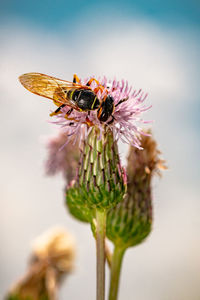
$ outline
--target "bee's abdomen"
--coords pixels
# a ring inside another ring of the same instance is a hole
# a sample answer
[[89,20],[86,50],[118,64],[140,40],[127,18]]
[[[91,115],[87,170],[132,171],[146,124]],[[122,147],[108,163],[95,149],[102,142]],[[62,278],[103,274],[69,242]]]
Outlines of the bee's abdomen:
[[100,103],[100,102],[96,95],[92,90],[78,89],[76,90],[72,90],[68,92],[68,97],[73,101],[74,101],[79,108],[84,111],[93,110],[97,109],[99,107]]

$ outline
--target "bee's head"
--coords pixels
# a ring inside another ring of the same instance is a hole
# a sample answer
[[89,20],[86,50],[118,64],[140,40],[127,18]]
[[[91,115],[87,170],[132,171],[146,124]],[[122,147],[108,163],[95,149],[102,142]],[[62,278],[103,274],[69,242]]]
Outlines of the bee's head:
[[114,108],[114,98],[112,96],[108,95],[105,100],[103,100],[98,110],[98,119],[102,122],[106,122],[111,115],[112,115]]

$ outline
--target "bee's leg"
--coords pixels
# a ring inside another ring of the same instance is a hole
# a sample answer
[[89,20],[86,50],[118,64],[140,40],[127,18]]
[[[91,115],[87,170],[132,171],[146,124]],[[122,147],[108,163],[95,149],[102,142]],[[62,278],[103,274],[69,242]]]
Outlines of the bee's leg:
[[62,104],[62,105],[58,107],[55,111],[50,114],[50,116],[53,116],[59,114],[61,109],[66,106],[66,104]]
[[92,121],[88,119],[90,118],[86,117],[86,121],[85,124],[88,124],[86,125],[90,127],[94,125]]
[[75,74],[73,76],[73,83],[79,83],[80,81],[79,77]]
[[73,122],[77,122],[77,120],[75,118],[71,117],[72,118],[69,117],[73,110],[73,108],[71,108],[65,115],[65,119],[75,121]]
[[[99,90],[100,90],[102,94],[104,90],[105,90],[103,86],[99,85],[101,86],[96,87],[94,90],[95,93],[97,94]],[[106,89],[106,95],[105,100],[106,98],[108,93]]]
[[116,107],[122,103],[128,100],[130,98],[128,97],[125,98],[120,100],[115,106]]
[[[72,122],[71,122],[67,125],[72,126],[77,122],[79,122],[74,118],[70,118],[69,116],[73,110],[73,108],[72,108],[66,113],[65,117],[67,120],[74,121]],[[83,122],[89,126],[93,126],[94,125],[86,116],[86,122]]]
[[112,117],[111,121],[107,122],[108,123],[105,123],[109,125],[113,123],[115,119],[113,115],[110,117]]
[[98,82],[95,78],[91,78],[86,84],[86,86],[90,86],[94,80],[97,84],[98,86],[99,84],[99,80]]
[[73,108],[72,108],[66,113],[65,117],[65,119],[67,115],[67,117],[72,113],[73,109]]
[[100,90],[102,94],[105,90],[106,95],[105,98],[105,100],[108,94],[107,88],[106,90],[105,87],[101,85],[100,86],[99,80],[98,82],[95,78],[91,78],[86,84],[86,86],[91,86],[92,82],[95,81],[97,85],[97,86],[94,90],[95,93],[97,94],[99,90]]

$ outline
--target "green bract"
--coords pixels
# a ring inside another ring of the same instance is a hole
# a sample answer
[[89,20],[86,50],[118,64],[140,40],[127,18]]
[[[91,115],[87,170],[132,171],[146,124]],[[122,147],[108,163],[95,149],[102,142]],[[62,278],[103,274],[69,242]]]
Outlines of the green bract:
[[[93,215],[93,209],[107,210],[117,205],[122,199],[125,192],[126,186],[124,179],[123,169],[121,168],[117,144],[115,140],[114,142],[112,131],[105,127],[105,129],[100,135],[99,129],[93,127],[87,138],[84,142],[81,151],[81,155],[79,165],[78,176],[73,186],[67,189],[67,201],[70,211],[75,216],[83,221],[90,220]],[[88,216],[87,207],[91,211]],[[84,212],[79,210],[84,210],[84,206],[86,209]]]
[[92,222],[92,219],[94,215],[94,213],[92,209],[88,207],[88,206],[83,199],[84,198],[80,198],[80,194],[79,189],[72,187],[71,187],[67,189],[66,194],[66,203],[70,214],[80,221],[85,222]]
[[151,210],[151,197],[149,189],[147,187],[147,191],[141,189],[146,185],[146,187],[149,185],[143,184],[139,186],[137,185],[134,186],[135,190],[135,194],[127,194],[122,202],[117,205],[117,207],[110,210],[107,217],[107,237],[117,246],[122,248],[126,248],[137,245],[143,241],[147,237],[151,230],[152,219]]

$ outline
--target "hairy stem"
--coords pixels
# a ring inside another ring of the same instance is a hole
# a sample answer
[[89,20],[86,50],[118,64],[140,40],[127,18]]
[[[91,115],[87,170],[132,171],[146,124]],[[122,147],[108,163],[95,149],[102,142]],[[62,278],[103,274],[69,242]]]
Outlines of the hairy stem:
[[97,300],[104,300],[105,298],[105,242],[106,222],[106,212],[101,210],[96,209],[96,240],[97,260]]
[[112,257],[111,270],[110,285],[109,296],[109,300],[117,300],[119,286],[119,282],[121,267],[123,257],[125,250],[126,249],[116,246],[115,247],[114,252]]

